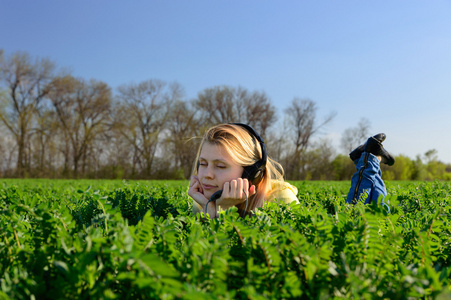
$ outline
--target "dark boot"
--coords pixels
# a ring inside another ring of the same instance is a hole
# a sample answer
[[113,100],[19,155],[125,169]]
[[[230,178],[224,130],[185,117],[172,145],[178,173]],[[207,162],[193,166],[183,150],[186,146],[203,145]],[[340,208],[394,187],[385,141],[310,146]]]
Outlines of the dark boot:
[[[365,148],[367,144],[367,142],[365,142],[365,143],[359,146],[352,151],[349,155],[352,161],[356,161],[355,160],[360,158],[361,154],[363,153]],[[374,136],[372,137],[381,143],[386,139],[386,135],[384,133],[380,133]]]
[[370,137],[367,141],[365,146],[364,151],[372,154],[376,156],[381,156],[382,158],[381,162],[390,166],[394,164],[395,161],[393,156],[385,150],[381,142],[377,139],[373,137]]

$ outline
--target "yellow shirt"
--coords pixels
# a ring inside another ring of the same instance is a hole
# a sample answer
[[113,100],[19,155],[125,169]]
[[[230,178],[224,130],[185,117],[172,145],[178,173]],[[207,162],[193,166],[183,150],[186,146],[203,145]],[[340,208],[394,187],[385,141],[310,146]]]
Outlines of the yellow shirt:
[[[297,188],[287,182],[283,181],[273,180],[271,183],[271,189],[267,195],[266,201],[271,202],[275,201],[286,204],[293,202],[299,203],[297,196],[298,191]],[[193,200],[193,213],[196,214],[201,212],[202,210],[201,206]]]
[[273,180],[271,183],[271,191],[267,194],[266,201],[270,202],[274,202],[276,200],[279,202],[287,204],[293,202],[299,203],[299,201],[297,197],[298,189],[294,186],[284,181]]

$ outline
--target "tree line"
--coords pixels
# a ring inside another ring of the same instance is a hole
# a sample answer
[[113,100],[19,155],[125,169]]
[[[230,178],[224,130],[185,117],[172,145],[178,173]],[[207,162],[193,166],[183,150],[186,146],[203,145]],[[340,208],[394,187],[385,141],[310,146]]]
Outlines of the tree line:
[[[0,167],[0,177],[68,178],[186,179],[190,176],[200,139],[207,128],[218,123],[237,122],[247,123],[258,131],[266,141],[269,155],[284,166],[287,180],[349,180],[355,168],[347,155],[338,154],[328,139],[314,139],[336,115],[333,111],[320,121],[317,115],[316,101],[294,97],[280,118],[276,108],[264,91],[250,91],[244,87],[218,86],[206,88],[198,93],[196,99],[186,99],[181,84],[152,79],[137,83],[123,84],[114,90],[101,80],[79,78],[58,69],[54,62],[46,58],[35,58],[25,52],[16,52],[9,55],[0,50]],[[419,155],[415,161],[401,155],[394,166],[384,171],[386,179],[450,179],[451,167],[438,161],[432,149],[423,160]],[[364,142],[369,135],[369,121],[362,118],[355,128],[347,129],[342,136],[342,148],[347,151]]]

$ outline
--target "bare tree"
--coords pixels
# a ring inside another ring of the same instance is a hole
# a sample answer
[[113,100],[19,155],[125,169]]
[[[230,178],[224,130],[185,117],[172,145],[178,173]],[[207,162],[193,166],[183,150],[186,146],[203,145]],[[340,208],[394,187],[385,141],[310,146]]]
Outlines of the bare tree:
[[[129,178],[131,173],[133,173],[129,171],[132,169],[131,163],[131,159],[133,154],[133,147],[123,136],[119,131],[114,128],[115,124],[114,125],[114,119],[111,128],[103,137],[105,137],[101,140],[101,144],[104,144],[103,148],[103,152],[105,164],[102,166],[104,174],[102,177],[105,178],[118,179]],[[113,106],[113,116],[115,115],[114,111],[117,106]],[[98,146],[102,147],[101,145]]]
[[290,106],[285,109],[285,120],[288,127],[288,133],[287,135],[293,146],[293,150],[290,156],[290,163],[287,167],[287,176],[293,179],[300,178],[302,171],[302,160],[301,155],[308,147],[311,141],[312,136],[318,133],[320,129],[330,122],[336,116],[335,112],[330,113],[321,123],[317,124],[316,115],[317,108],[315,102],[309,99],[294,98]]
[[361,118],[358,123],[356,127],[348,128],[343,133],[341,140],[341,147],[348,153],[349,153],[360,144],[364,143],[369,136],[369,129],[371,128],[370,121],[365,118]]
[[6,85],[7,92],[6,95],[1,94],[0,119],[6,127],[13,135],[16,141],[18,153],[17,158],[17,174],[22,177],[25,171],[29,169],[29,153],[26,152],[30,147],[29,143],[32,130],[33,119],[35,114],[48,91],[46,86],[52,78],[55,67],[53,63],[47,59],[37,59],[33,62],[30,56],[26,53],[17,52],[9,57],[5,58],[1,54],[0,59],[0,81]]
[[53,177],[51,174],[53,173],[55,168],[58,163],[57,158],[56,138],[58,129],[58,122],[55,111],[51,108],[47,107],[43,107],[37,111],[35,124],[31,143],[33,145],[30,152],[32,152],[32,160],[31,160],[33,171],[32,169],[33,176],[44,177]]
[[165,124],[169,115],[169,109],[173,100],[179,96],[176,85],[167,86],[167,84],[159,80],[149,80],[136,84],[124,85],[118,88],[119,93],[118,98],[120,101],[115,112],[115,116],[114,127],[129,144],[133,147],[132,160],[132,174],[135,175],[137,171],[143,172],[142,175],[147,177],[152,175],[152,166],[160,140],[160,135],[165,127]]
[[233,88],[225,86],[221,87],[217,86],[219,87],[208,88],[198,93],[198,97],[194,102],[195,107],[200,113],[200,119],[208,126],[214,124],[223,123],[227,123],[237,121],[238,116],[234,107],[234,92]]
[[192,166],[196,155],[196,151],[200,140],[195,138],[201,135],[201,127],[199,122],[196,118],[196,110],[192,107],[192,103],[179,100],[171,105],[170,117],[167,122],[167,129],[168,133],[165,140],[165,145],[166,152],[172,153],[174,155],[168,157],[175,162],[175,168],[183,171],[183,176],[188,179],[192,170]]
[[71,76],[64,76],[62,77],[56,77],[50,85],[50,90],[49,97],[55,110],[59,125],[58,127],[60,134],[58,147],[64,158],[63,169],[63,176],[68,176],[72,168],[71,155],[71,150],[75,143],[75,139],[71,139],[72,132],[75,131],[73,118],[72,111],[75,105],[77,95],[76,91],[79,87],[80,83],[77,79]]
[[274,125],[277,121],[276,110],[267,95],[263,92],[250,92],[240,87],[236,91],[236,104],[238,119],[238,121],[245,123],[253,127],[261,136],[265,137],[268,129]]
[[69,75],[67,76],[55,78],[52,83],[49,96],[52,102],[59,120],[64,137],[64,141],[62,151],[65,157],[65,165],[72,165],[73,171],[73,175],[76,179],[79,175],[80,167],[82,172],[86,171],[88,154],[96,137],[104,131],[108,122],[111,110],[111,90],[105,83],[93,80],[87,82],[81,79],[77,79]]
[[221,123],[240,122],[245,123],[253,127],[260,135],[265,136],[267,129],[273,125],[277,120],[275,107],[271,104],[267,95],[263,92],[250,92],[242,87],[236,88],[225,86],[216,86],[218,87],[208,88],[199,93],[197,99],[194,100],[194,106],[200,113],[199,118],[205,126],[215,125]]

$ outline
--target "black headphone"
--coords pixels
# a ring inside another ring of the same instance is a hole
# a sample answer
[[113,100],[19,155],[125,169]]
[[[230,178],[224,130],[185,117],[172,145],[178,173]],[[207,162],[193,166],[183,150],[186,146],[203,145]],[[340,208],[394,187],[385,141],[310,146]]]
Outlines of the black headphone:
[[[266,168],[267,160],[267,156],[266,147],[264,141],[256,131],[250,126],[246,124],[240,123],[228,123],[232,125],[237,125],[242,127],[256,140],[260,143],[262,153],[262,157],[260,160],[249,166],[244,166],[244,170],[241,178],[247,178],[253,185],[257,185],[263,178]],[[200,162],[198,160],[197,165],[197,169],[198,171]],[[255,141],[254,143],[256,146],[257,144]]]
[[[247,130],[249,134],[255,138],[260,144],[262,153],[262,158],[258,161],[252,165],[244,167],[242,178],[247,178],[252,184],[257,185],[263,178],[266,169],[267,159],[267,155],[265,143],[258,133],[250,126],[246,124],[240,123],[231,123],[231,124],[240,126]],[[254,141],[255,146],[257,145]]]

